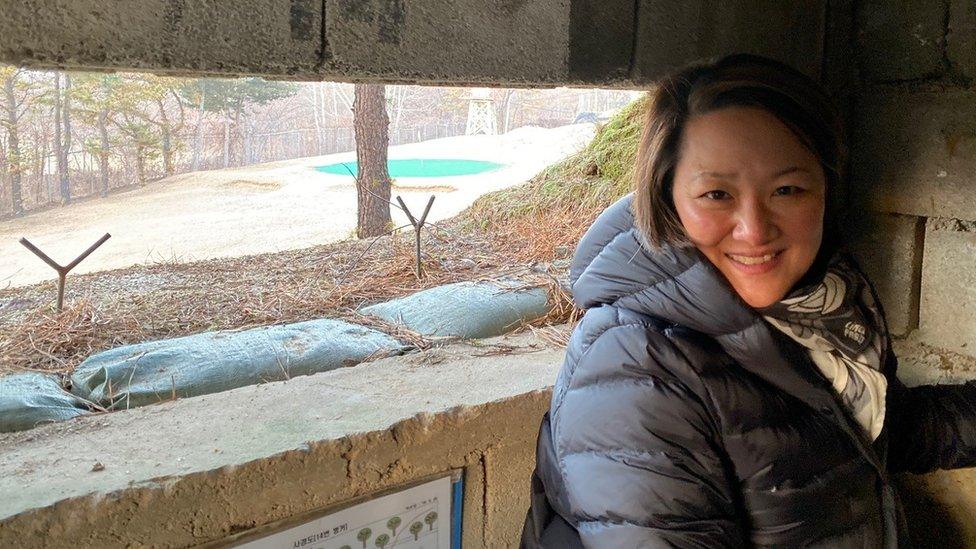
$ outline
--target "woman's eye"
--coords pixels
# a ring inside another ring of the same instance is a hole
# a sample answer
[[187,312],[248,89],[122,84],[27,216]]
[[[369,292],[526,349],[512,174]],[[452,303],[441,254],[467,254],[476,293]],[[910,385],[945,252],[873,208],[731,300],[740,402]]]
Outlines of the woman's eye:
[[785,196],[798,194],[804,190],[803,188],[793,185],[788,185],[777,188],[774,194],[778,196]]
[[705,193],[701,195],[702,198],[706,198],[712,200],[723,200],[731,197],[726,191],[718,190],[713,190]]

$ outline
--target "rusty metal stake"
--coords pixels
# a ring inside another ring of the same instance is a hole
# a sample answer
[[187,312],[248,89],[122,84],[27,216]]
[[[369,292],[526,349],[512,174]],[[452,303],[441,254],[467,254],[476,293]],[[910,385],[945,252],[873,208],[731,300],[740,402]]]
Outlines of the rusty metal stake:
[[434,195],[431,195],[424,211],[419,221],[413,216],[400,196],[398,195],[396,198],[415,230],[416,248],[416,275],[419,280],[422,276],[421,241],[421,232],[435,197]]
[[18,241],[50,266],[57,271],[59,278],[58,289],[57,312],[62,311],[66,276],[69,272],[96,249],[112,236],[107,233],[74,260],[66,266],[62,266],[56,262],[30,242],[26,238],[22,238]]

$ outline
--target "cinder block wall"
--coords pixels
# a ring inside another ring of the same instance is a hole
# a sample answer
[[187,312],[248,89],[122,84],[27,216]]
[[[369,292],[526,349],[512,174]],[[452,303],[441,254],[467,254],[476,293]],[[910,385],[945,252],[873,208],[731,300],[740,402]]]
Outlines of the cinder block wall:
[[[873,0],[860,3],[854,12],[853,46],[857,54],[850,116],[853,198],[858,206],[852,228],[861,232],[854,250],[871,278],[876,282],[889,319],[900,364],[900,377],[909,385],[959,382],[976,378],[976,1],[966,0],[888,2]],[[976,472],[971,469],[901,479],[909,523],[919,546],[976,546]]]
[[942,4],[915,0],[896,10],[887,2],[864,2],[856,12],[856,39],[859,86],[855,94],[850,123],[851,134],[853,198],[858,206],[853,224],[862,234],[855,248],[869,274],[877,282],[900,352],[903,372],[908,383],[976,379],[976,1],[950,0]]

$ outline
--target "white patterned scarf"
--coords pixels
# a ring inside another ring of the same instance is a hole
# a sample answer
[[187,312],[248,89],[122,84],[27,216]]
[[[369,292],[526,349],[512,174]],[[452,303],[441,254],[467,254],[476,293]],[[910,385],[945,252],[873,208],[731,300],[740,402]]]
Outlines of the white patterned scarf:
[[813,362],[831,384],[853,417],[873,441],[879,436],[884,422],[887,381],[880,369],[885,343],[882,321],[868,284],[860,273],[839,256],[834,256],[822,281],[796,290],[779,302],[758,310],[768,322],[807,349]]

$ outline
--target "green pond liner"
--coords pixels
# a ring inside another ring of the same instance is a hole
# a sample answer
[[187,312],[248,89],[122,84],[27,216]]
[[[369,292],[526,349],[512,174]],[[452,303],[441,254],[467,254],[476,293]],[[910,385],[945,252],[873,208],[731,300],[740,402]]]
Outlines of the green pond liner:
[[[461,159],[393,159],[388,161],[388,169],[391,178],[418,177],[443,177],[473,175],[487,172],[501,168],[503,164],[488,161]],[[314,167],[318,171],[335,175],[356,176],[358,169],[357,161],[351,161]]]

